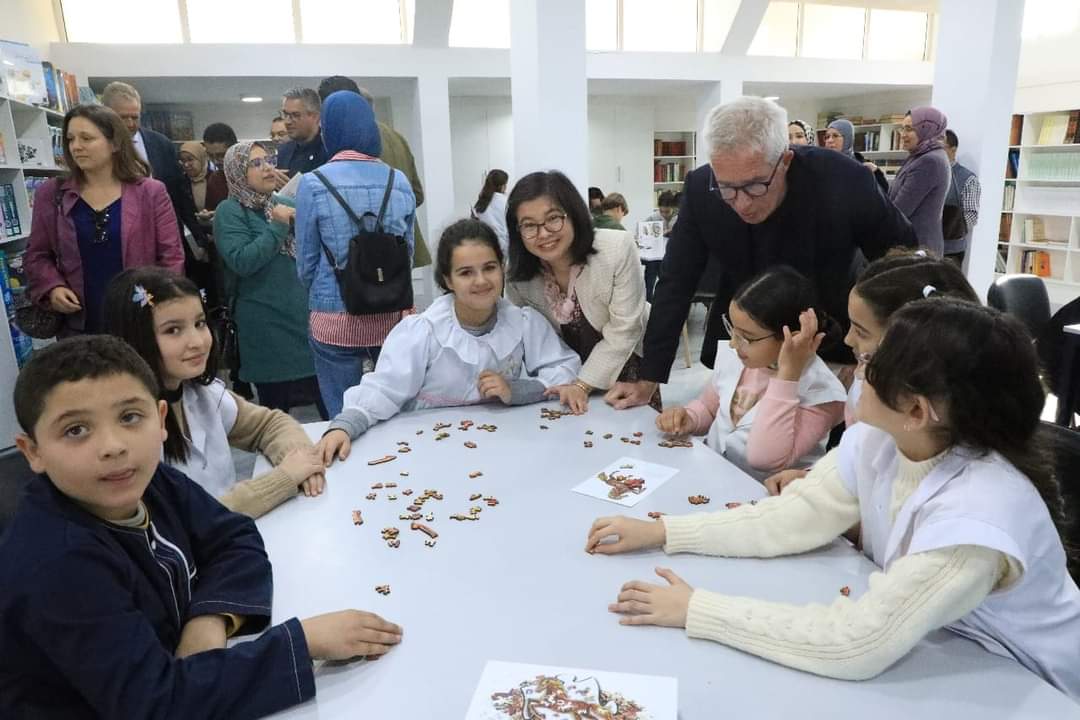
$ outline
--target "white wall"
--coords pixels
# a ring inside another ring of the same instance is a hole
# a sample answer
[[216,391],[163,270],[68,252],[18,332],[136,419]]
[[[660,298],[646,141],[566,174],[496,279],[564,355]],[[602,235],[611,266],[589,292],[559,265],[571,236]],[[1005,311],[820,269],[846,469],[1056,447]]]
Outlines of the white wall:
[[49,43],[59,42],[60,38],[52,0],[0,0],[0,39],[30,44],[37,50],[43,60],[49,60]]
[[499,168],[510,174],[509,186],[512,187],[517,178],[514,172],[513,128],[510,97],[450,97],[450,116],[454,195],[454,214],[459,217],[468,217],[471,206],[477,197],[489,170]]
[[1015,103],[1015,113],[1023,113],[1080,108],[1080,55],[1076,52],[1080,44],[1080,27],[1069,34],[1056,37],[1045,37],[1028,39],[1022,43]]
[[[860,115],[866,117],[876,117],[896,113],[904,113],[911,108],[928,104],[931,97],[931,87],[915,90],[908,89],[893,90],[830,98],[824,98],[813,103],[818,112],[841,111],[848,115]],[[947,115],[949,108],[941,108]]]

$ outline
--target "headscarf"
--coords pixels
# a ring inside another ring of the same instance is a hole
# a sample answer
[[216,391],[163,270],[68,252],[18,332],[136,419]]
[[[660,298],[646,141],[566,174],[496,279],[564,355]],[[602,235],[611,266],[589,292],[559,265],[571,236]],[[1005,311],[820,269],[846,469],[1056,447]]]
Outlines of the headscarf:
[[804,132],[806,136],[808,146],[816,146],[816,135],[812,126],[804,121],[797,119],[791,119],[789,125],[794,124],[799,126]]
[[349,150],[373,157],[380,157],[382,150],[380,134],[371,105],[362,96],[350,91],[337,91],[328,96],[322,104],[320,118],[323,142],[326,148],[328,157],[332,157],[340,152]]
[[843,141],[841,152],[849,157],[854,158],[854,151],[853,147],[854,139],[854,125],[848,120],[840,117],[829,124],[828,128],[833,129],[841,134]]
[[911,117],[913,127],[918,138],[918,145],[910,152],[909,159],[923,155],[933,150],[944,148],[944,134],[947,127],[947,116],[939,110],[931,106],[922,106],[911,109],[908,113]]
[[[224,160],[224,171],[229,190],[229,197],[236,200],[241,206],[262,213],[270,222],[272,207],[270,202],[270,194],[257,192],[248,182],[247,177],[248,165],[252,149],[257,146],[267,149],[264,143],[246,141],[235,144],[227,150]],[[281,246],[280,252],[295,259],[295,239],[290,232]],[[272,155],[273,151],[267,150],[267,155]]]
[[205,209],[205,203],[207,185],[208,165],[208,155],[202,143],[190,141],[183,143],[180,147],[179,153],[186,153],[193,156],[199,169],[197,176],[189,178],[195,203],[196,209],[201,210]]

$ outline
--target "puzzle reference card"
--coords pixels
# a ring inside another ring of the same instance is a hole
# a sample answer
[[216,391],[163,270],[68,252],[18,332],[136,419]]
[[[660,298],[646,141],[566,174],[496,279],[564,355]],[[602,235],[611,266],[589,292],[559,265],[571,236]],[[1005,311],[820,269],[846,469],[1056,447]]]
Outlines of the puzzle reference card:
[[639,460],[635,458],[624,457],[619,459],[573,488],[574,492],[616,503],[625,507],[632,507],[678,473],[678,469]]
[[490,661],[485,667],[466,716],[466,720],[572,720],[582,718],[604,718],[610,720],[677,720],[677,680],[673,677],[651,676]]

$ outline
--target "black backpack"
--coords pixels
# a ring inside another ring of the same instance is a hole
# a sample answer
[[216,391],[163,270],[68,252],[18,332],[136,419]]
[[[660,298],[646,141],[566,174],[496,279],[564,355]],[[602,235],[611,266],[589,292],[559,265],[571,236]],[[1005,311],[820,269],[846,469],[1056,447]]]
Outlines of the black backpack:
[[[389,167],[389,176],[378,216],[369,211],[358,217],[333,185],[317,169],[314,174],[332,195],[359,229],[351,239],[345,264],[341,266],[325,243],[320,240],[324,254],[334,271],[341,297],[349,314],[361,315],[404,310],[413,307],[413,294],[410,257],[405,237],[384,232],[383,220],[392,192],[395,170]],[[374,230],[368,230],[365,221],[369,218],[375,218]]]

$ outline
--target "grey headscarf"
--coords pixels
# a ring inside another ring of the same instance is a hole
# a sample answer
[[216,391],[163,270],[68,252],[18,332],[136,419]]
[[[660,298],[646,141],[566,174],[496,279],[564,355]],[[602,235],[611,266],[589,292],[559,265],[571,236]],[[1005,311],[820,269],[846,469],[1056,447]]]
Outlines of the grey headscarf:
[[828,124],[828,128],[833,129],[840,133],[843,140],[843,144],[841,152],[849,157],[854,157],[854,151],[853,147],[854,137],[854,125],[848,120],[840,118]]

